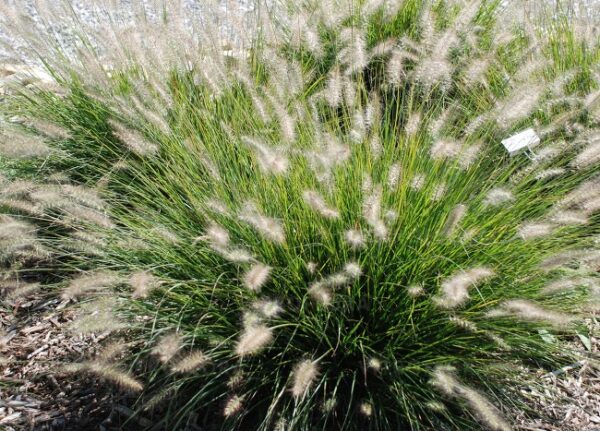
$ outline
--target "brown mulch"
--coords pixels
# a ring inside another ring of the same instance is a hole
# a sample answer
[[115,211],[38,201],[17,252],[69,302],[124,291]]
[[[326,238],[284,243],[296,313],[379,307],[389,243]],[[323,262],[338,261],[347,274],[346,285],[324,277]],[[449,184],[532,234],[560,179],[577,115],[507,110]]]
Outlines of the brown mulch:
[[581,360],[549,373],[544,371],[530,372],[535,384],[521,389],[521,393],[527,398],[532,409],[547,418],[547,421],[527,419],[522,412],[515,412],[520,425],[518,429],[530,431],[600,431],[600,371],[598,361],[600,354],[599,340],[600,332],[600,323],[594,318],[586,320],[587,332],[582,339],[576,337],[568,344],[568,348],[581,353]]
[[80,360],[94,354],[100,343],[108,334],[84,336],[73,334],[66,329],[75,316],[57,297],[46,294],[44,299],[22,298],[12,303],[5,301],[0,307],[0,430],[100,430],[119,429],[128,411],[119,405],[127,401],[126,396],[117,393],[97,380],[86,376],[70,376],[61,371],[61,364]]

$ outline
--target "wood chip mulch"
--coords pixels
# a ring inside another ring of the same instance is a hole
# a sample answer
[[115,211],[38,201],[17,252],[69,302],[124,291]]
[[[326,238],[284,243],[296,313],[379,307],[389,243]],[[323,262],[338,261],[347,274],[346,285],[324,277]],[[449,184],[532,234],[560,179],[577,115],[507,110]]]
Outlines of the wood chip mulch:
[[73,334],[66,328],[74,318],[74,314],[58,298],[47,295],[41,300],[38,292],[37,299],[23,298],[15,302],[4,301],[0,307],[0,429],[9,431],[18,430],[97,430],[119,429],[122,414],[117,406],[124,401],[124,397],[95,379],[85,376],[70,376],[61,371],[61,364],[81,360],[94,354],[107,334],[83,336]]

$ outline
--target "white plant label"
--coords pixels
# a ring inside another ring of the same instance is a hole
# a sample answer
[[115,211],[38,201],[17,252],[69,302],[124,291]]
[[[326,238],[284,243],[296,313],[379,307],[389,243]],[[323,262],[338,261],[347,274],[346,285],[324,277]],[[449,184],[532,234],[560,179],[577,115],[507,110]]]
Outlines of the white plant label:
[[532,128],[529,128],[510,137],[501,141],[503,145],[511,156],[525,148],[532,148],[540,143],[540,138]]

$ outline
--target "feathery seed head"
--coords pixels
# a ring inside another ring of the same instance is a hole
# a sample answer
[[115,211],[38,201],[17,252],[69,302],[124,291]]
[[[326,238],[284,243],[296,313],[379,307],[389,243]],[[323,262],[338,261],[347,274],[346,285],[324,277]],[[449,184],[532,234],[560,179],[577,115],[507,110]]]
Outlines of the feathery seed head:
[[313,209],[324,217],[327,218],[334,219],[339,217],[339,212],[335,209],[332,208],[326,203],[324,198],[317,192],[313,190],[304,191],[302,195],[305,202]]
[[525,240],[529,240],[536,239],[548,236],[552,234],[555,228],[555,224],[546,223],[532,222],[528,222],[521,225],[518,231],[518,235],[521,239]]
[[559,327],[567,325],[574,320],[574,316],[569,315],[544,308],[532,301],[520,299],[504,301],[498,308],[492,310],[487,313],[488,317],[495,317],[512,316],[519,319],[527,321],[545,321]]
[[435,160],[443,160],[455,158],[460,153],[461,147],[460,143],[455,141],[446,139],[447,140],[439,140],[434,143],[430,149],[430,153],[431,157]]
[[572,210],[560,210],[552,214],[549,219],[550,221],[559,225],[574,225],[587,224],[589,221],[587,214],[585,212]]
[[394,188],[398,185],[401,173],[401,168],[399,163],[394,163],[390,168],[388,172],[388,185],[390,188]]
[[252,254],[248,251],[242,248],[235,248],[226,250],[215,248],[215,250],[225,259],[233,263],[237,263],[237,264],[253,262],[255,260]]
[[180,334],[175,333],[171,333],[162,336],[152,350],[153,354],[158,357],[161,362],[166,363],[170,362],[178,353],[183,346],[183,340]]
[[235,354],[241,357],[251,356],[257,354],[271,343],[273,339],[273,330],[265,325],[261,324],[258,324],[245,327],[241,334],[239,339],[236,344],[235,349]]
[[276,175],[281,175],[287,172],[289,165],[289,160],[283,151],[279,149],[267,146],[267,145],[261,142],[256,138],[244,137],[243,139],[246,144],[253,148],[257,157],[259,164],[259,166],[263,172]]
[[546,294],[553,294],[559,292],[563,292],[571,290],[583,286],[592,288],[599,285],[600,281],[593,278],[587,277],[572,277],[570,278],[560,279],[553,281],[546,285],[542,288],[541,293]]
[[343,81],[338,66],[330,72],[324,92],[324,97],[327,102],[332,108],[336,108],[340,105],[342,100]]
[[447,187],[446,183],[442,182],[442,183],[437,184],[434,189],[431,196],[432,201],[437,202],[443,199],[446,195],[447,191]]
[[333,294],[330,288],[321,284],[317,282],[312,284],[309,288],[308,292],[311,297],[317,302],[325,306],[331,305],[333,298]]
[[381,211],[382,189],[381,185],[377,185],[371,194],[364,199],[363,204],[363,216],[365,220],[373,230],[373,233],[376,238],[383,241],[387,236],[388,230],[384,222],[381,217]]
[[416,285],[412,285],[407,288],[407,291],[410,296],[414,298],[421,296],[425,293],[425,290],[422,284],[417,284]]
[[115,121],[110,120],[110,124],[113,129],[114,135],[131,151],[141,157],[155,155],[158,151],[158,146],[147,139],[139,132],[129,128]]
[[352,278],[359,278],[362,273],[362,272],[361,268],[357,262],[348,262],[344,267],[344,272],[349,276]]
[[311,274],[315,274],[318,266],[315,262],[307,262],[306,264],[306,268],[310,275]]
[[453,371],[438,365],[433,372],[432,384],[448,396],[461,399],[467,402],[470,408],[489,429],[497,431],[510,431],[512,428],[489,401],[476,391],[460,383],[454,375]]
[[306,359],[296,364],[292,372],[292,383],[291,392],[295,399],[301,398],[305,395],[314,383],[319,373],[318,367],[316,362],[309,359]]
[[223,412],[224,417],[230,417],[235,415],[239,413],[243,407],[243,402],[244,398],[243,396],[233,395],[227,401],[224,407]]
[[281,244],[285,242],[285,233],[283,227],[279,221],[273,218],[260,214],[257,208],[254,204],[249,202],[250,203],[246,203],[239,215],[239,219],[248,223],[267,239]]
[[486,279],[496,275],[493,271],[486,267],[477,267],[464,271],[460,271],[444,281],[441,286],[441,290],[440,295],[434,298],[434,302],[439,306],[445,308],[455,308],[465,303],[469,298],[468,290],[484,281]]
[[459,225],[466,214],[467,209],[466,205],[462,204],[457,204],[452,210],[448,218],[444,228],[444,236],[451,237],[455,231],[458,225]]
[[483,202],[484,206],[497,207],[514,200],[514,196],[510,190],[503,188],[498,187],[489,191],[486,196]]
[[411,188],[416,191],[420,190],[424,187],[426,179],[424,175],[422,174],[416,174],[411,181]]
[[381,370],[382,366],[381,360],[373,357],[369,359],[367,363],[368,368],[372,369],[373,371],[378,372]]
[[62,297],[67,300],[76,299],[82,296],[98,292],[99,291],[106,290],[122,281],[121,279],[117,274],[106,271],[90,274],[80,276],[72,280],[67,287],[63,290]]
[[146,298],[151,292],[153,290],[157,288],[161,285],[161,281],[157,279],[152,275],[145,271],[141,271],[132,274],[129,280],[129,284],[133,289],[132,298],[136,299],[141,298]]
[[88,361],[80,364],[70,364],[65,370],[73,372],[82,371],[94,374],[111,382],[126,390],[130,390],[137,393],[143,389],[143,385],[129,374],[112,365],[107,364],[103,362]]
[[257,263],[252,266],[244,275],[243,282],[246,287],[254,292],[258,292],[267,281],[271,272],[271,268],[261,263]]
[[272,318],[277,316],[284,310],[277,301],[267,300],[260,300],[253,303],[252,307],[259,312],[266,318]]
[[345,231],[344,236],[345,241],[353,248],[358,249],[364,247],[366,243],[364,236],[359,229],[352,229]]
[[207,355],[200,351],[195,351],[183,357],[175,363],[172,367],[172,371],[176,373],[188,373],[202,368],[207,365],[210,361]]
[[373,407],[371,403],[367,402],[364,402],[360,404],[360,409],[359,407],[361,414],[362,414],[367,417],[371,417],[373,414]]

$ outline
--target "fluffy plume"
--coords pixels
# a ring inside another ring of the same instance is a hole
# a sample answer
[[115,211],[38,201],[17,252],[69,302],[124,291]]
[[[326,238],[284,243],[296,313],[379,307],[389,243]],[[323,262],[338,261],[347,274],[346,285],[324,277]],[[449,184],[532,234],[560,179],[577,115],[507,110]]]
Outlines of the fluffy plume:
[[334,219],[339,217],[339,212],[328,205],[320,194],[315,191],[311,190],[306,190],[302,195],[305,202],[313,209],[324,217],[327,218]]
[[129,279],[129,284],[133,289],[132,297],[135,299],[146,298],[151,292],[153,290],[159,287],[162,282],[149,273],[145,271],[141,271],[132,274]]
[[458,166],[462,169],[469,169],[476,162],[480,155],[482,146],[478,144],[475,144],[462,148],[458,158]]
[[349,147],[341,143],[333,136],[328,136],[325,144],[316,150],[307,152],[306,156],[312,169],[314,170],[318,180],[321,182],[330,182],[332,175],[332,170],[338,165],[348,160],[350,156],[351,152]]
[[224,417],[230,417],[235,415],[240,412],[243,407],[243,396],[233,395],[227,401],[224,407],[223,412]]
[[600,281],[593,278],[587,277],[574,277],[570,278],[556,280],[547,284],[542,288],[541,293],[546,294],[550,294],[567,291],[580,287],[595,287],[599,285]]
[[330,72],[324,92],[324,97],[327,102],[331,107],[336,108],[341,104],[342,98],[343,83],[339,68],[336,67]]
[[259,312],[263,316],[266,318],[272,318],[277,316],[284,310],[281,306],[277,301],[267,300],[260,300],[252,303],[252,308]]
[[183,357],[174,364],[171,370],[176,373],[186,373],[190,372],[195,371],[202,368],[207,365],[210,361],[207,355],[200,351],[197,351],[190,353]]
[[533,302],[526,300],[515,299],[503,302],[499,307],[487,313],[489,317],[496,317],[513,316],[519,319],[527,321],[542,321],[547,322],[559,327],[567,325],[573,321],[574,317],[569,315],[546,309]]
[[356,262],[348,262],[344,267],[344,271],[349,277],[354,278],[358,278],[362,273],[362,271],[360,265]]
[[382,186],[377,186],[370,195],[365,198],[363,202],[363,216],[365,220],[373,230],[373,233],[376,238],[383,241],[387,236],[388,230],[381,216]]
[[139,156],[150,156],[156,154],[158,151],[158,145],[148,141],[142,134],[115,121],[110,121],[110,124],[113,129],[114,135],[131,151]]
[[379,160],[382,154],[383,154],[384,148],[378,135],[377,134],[373,134],[369,139],[369,143],[372,155],[375,160]]
[[265,325],[257,324],[258,325],[247,326],[241,334],[239,339],[236,344],[235,348],[235,352],[238,356],[242,357],[254,355],[258,353],[273,341],[273,330]]
[[468,290],[484,281],[486,279],[494,276],[494,272],[490,269],[485,267],[477,267],[472,269],[458,272],[442,283],[440,295],[433,299],[440,307],[447,308],[455,308],[465,303],[469,298]]
[[367,402],[362,402],[359,407],[360,413],[367,417],[371,417],[373,414],[373,406],[371,403]]
[[442,200],[446,194],[447,191],[447,187],[446,183],[442,182],[442,183],[437,184],[433,190],[432,194],[431,199],[435,202]]
[[33,127],[39,133],[44,135],[49,138],[57,140],[65,140],[70,138],[71,136],[70,132],[63,127],[55,123],[54,123],[40,119],[31,119],[29,126]]
[[0,134],[0,154],[7,157],[12,158],[46,157],[51,154],[52,150],[41,138],[24,133],[26,132],[18,133],[8,133],[5,131]]
[[349,40],[349,46],[341,51],[339,55],[341,63],[346,64],[346,69],[345,74],[350,75],[363,70],[367,66],[368,58],[366,51],[366,43],[363,36],[363,32],[355,28],[350,29],[343,29],[341,38],[344,39]]
[[401,174],[401,168],[399,164],[398,163],[394,163],[390,168],[388,172],[388,185],[390,188],[394,188],[398,185]]
[[197,239],[208,241],[212,246],[220,249],[224,249],[228,247],[230,240],[229,232],[225,229],[215,223],[211,223],[208,227],[205,234]]
[[582,169],[599,164],[600,162],[600,136],[598,136],[586,147],[578,154],[572,162],[573,165],[579,169]]
[[559,203],[558,206],[562,207],[566,207],[580,204],[594,198],[599,197],[600,185],[600,175],[582,183],[577,187],[566,195],[564,197]]
[[550,168],[541,171],[536,174],[535,178],[538,180],[544,180],[550,178],[551,178],[562,175],[566,172],[565,169],[561,168]]
[[259,212],[255,205],[247,202],[239,216],[240,220],[245,221],[257,230],[262,235],[267,239],[279,243],[285,243],[285,233],[283,227],[279,221],[261,214]]
[[500,414],[498,410],[482,395],[478,392],[460,383],[454,375],[452,370],[442,367],[437,367],[433,373],[432,384],[448,396],[458,398],[466,401],[470,408],[478,417],[490,430],[499,431],[510,431],[513,429]]
[[485,206],[497,207],[510,202],[514,200],[514,196],[510,190],[503,188],[494,188],[488,192],[483,202]]
[[408,136],[415,136],[418,132],[421,126],[422,120],[420,112],[412,112],[408,118],[405,126],[405,130]]
[[309,359],[305,359],[295,365],[292,374],[292,384],[291,391],[293,396],[298,399],[304,396],[314,383],[319,373],[317,363]]
[[574,261],[582,258],[588,254],[588,251],[584,250],[570,250],[558,253],[550,256],[541,261],[537,268],[547,272],[568,264]]
[[533,222],[529,222],[521,225],[518,230],[518,236],[524,240],[528,240],[540,238],[548,236],[552,234],[555,228],[555,224],[545,223]]
[[431,157],[435,160],[443,160],[455,158],[460,153],[461,147],[460,143],[452,140],[438,140],[431,146],[430,153]]
[[345,231],[344,236],[345,241],[353,248],[356,249],[363,248],[366,243],[364,236],[359,229],[352,229]]
[[407,57],[406,53],[400,48],[397,48],[392,51],[391,56],[387,64],[387,68],[386,72],[388,83],[393,86],[399,86],[403,82],[406,77],[406,72],[404,68],[404,63]]
[[78,364],[71,364],[65,367],[66,371],[74,373],[79,372],[86,372],[95,375],[113,383],[124,389],[136,392],[143,390],[143,385],[136,379],[129,374],[115,366],[102,362],[89,361]]
[[39,291],[42,287],[40,283],[16,283],[10,290],[7,295],[7,299],[12,300],[25,297],[33,294]]
[[593,197],[580,203],[580,207],[588,213],[592,213],[600,211],[600,196],[596,197]]
[[166,363],[172,360],[179,352],[183,346],[183,342],[182,338],[179,334],[175,333],[171,333],[161,337],[155,346],[152,350],[153,354],[158,357],[161,362]]
[[223,258],[233,263],[239,263],[237,264],[247,263],[251,262],[255,260],[252,254],[248,251],[242,248],[233,248],[228,250],[224,250],[220,249],[216,250]]
[[413,190],[418,191],[422,189],[424,187],[426,180],[425,176],[421,174],[416,174],[411,181],[410,185]]
[[542,86],[532,84],[529,82],[518,88],[514,89],[512,97],[497,106],[497,114],[496,119],[499,124],[504,127],[508,127],[517,121],[527,117],[531,114],[538,103],[544,89]]
[[106,272],[101,272],[90,274],[80,276],[72,280],[62,294],[63,299],[69,300],[110,288],[121,281],[121,278],[116,274],[104,271]]
[[333,294],[330,288],[326,287],[319,283],[313,283],[309,288],[308,292],[311,297],[317,302],[323,305],[327,306],[331,305],[333,298]]
[[256,263],[244,274],[243,281],[244,285],[249,289],[253,291],[258,292],[267,281],[271,272],[271,268],[270,267],[260,263]]
[[372,370],[376,372],[380,371],[382,367],[382,363],[380,359],[373,357],[367,361],[367,367]]
[[425,292],[423,285],[419,284],[415,284],[417,285],[412,285],[407,288],[407,292],[411,297],[415,298],[423,295]]
[[84,303],[79,306],[79,315],[72,323],[69,329],[73,332],[79,334],[86,334],[102,332],[112,332],[128,327],[127,323],[119,319],[115,312],[117,308],[117,302],[114,297],[108,296],[104,296],[92,301]]
[[572,225],[587,224],[589,221],[588,217],[585,213],[581,211],[567,210],[560,210],[551,215],[549,219],[550,221],[559,225]]
[[332,289],[334,289],[348,284],[354,279],[359,277],[363,272],[357,262],[349,262],[344,267],[343,271],[334,273],[318,281],[311,284],[308,291],[309,295],[316,301],[324,305],[330,305],[332,301]]
[[443,231],[445,236],[449,237],[453,235],[457,227],[465,216],[467,209],[466,205],[462,204],[459,204],[454,207],[450,213],[446,223]]
[[267,146],[267,145],[261,142],[256,138],[245,137],[243,141],[254,150],[258,160],[259,166],[263,172],[278,175],[285,174],[287,171],[289,166],[289,162],[285,152],[279,149]]

